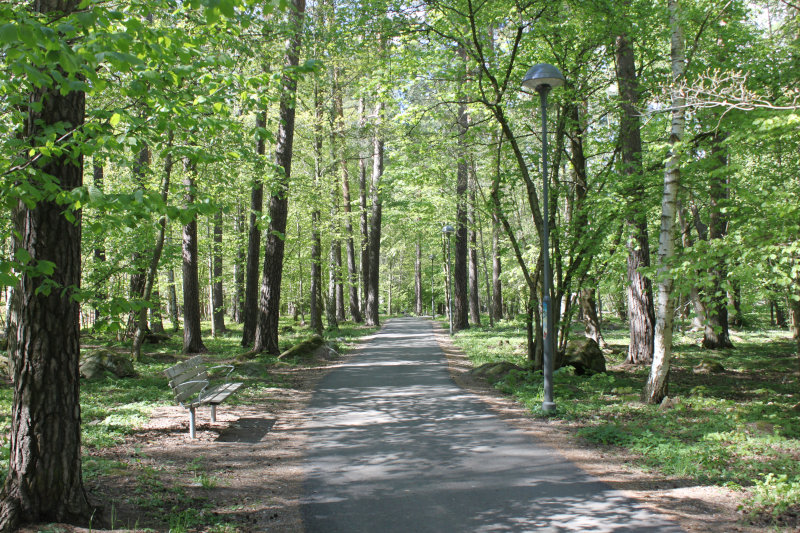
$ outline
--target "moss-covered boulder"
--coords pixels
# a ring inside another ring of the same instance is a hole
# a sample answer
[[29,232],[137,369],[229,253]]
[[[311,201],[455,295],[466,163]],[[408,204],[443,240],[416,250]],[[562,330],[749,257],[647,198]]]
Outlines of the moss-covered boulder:
[[718,362],[706,359],[702,359],[700,363],[693,368],[693,372],[697,374],[725,373],[725,369],[723,365]]
[[575,374],[580,375],[602,373],[606,372],[606,363],[604,354],[597,342],[591,338],[585,338],[575,339],[568,342],[565,350],[563,366],[571,366],[575,368]]
[[109,373],[117,377],[135,377],[137,374],[134,368],[133,363],[129,357],[106,349],[95,349],[82,354],[79,365],[80,375],[85,378],[90,380],[103,378]]
[[524,372],[527,370],[515,364],[505,361],[497,362],[487,363],[473,369],[468,372],[474,376],[484,378],[490,383],[495,383],[503,379],[512,371],[516,370],[517,371]]
[[330,360],[333,356],[330,352],[336,353],[326,344],[325,339],[318,335],[313,335],[288,349],[279,356],[279,360],[292,359],[317,360]]

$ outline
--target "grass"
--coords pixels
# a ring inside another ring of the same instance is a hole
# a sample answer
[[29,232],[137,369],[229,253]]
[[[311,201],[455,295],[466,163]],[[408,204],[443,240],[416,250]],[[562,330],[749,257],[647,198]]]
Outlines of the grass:
[[[155,345],[145,344],[142,358],[133,364],[138,376],[133,378],[118,378],[110,376],[94,381],[81,380],[81,406],[83,458],[82,463],[84,480],[99,487],[103,482],[103,478],[124,477],[135,479],[135,487],[128,496],[151,522],[161,522],[161,527],[177,532],[195,530],[226,532],[237,531],[236,526],[225,522],[213,512],[212,504],[201,498],[188,496],[184,488],[171,482],[167,465],[155,465],[137,449],[124,461],[105,458],[97,452],[122,443],[147,421],[153,408],[175,404],[163,371],[182,359],[182,335],[172,334],[168,341]],[[240,344],[242,326],[230,325],[227,333],[216,338],[210,337],[210,325],[206,323],[203,336],[208,351],[205,357],[214,362],[233,362],[235,370],[230,378],[246,383],[239,393],[228,399],[229,404],[252,404],[263,401],[265,391],[290,386],[283,377],[269,370],[277,361],[276,357],[263,354],[244,362],[236,362],[236,357],[246,351]],[[0,470],[8,470],[10,417],[14,386],[6,382],[0,386]],[[324,336],[342,353],[351,348],[360,336],[371,333],[375,329],[344,322],[337,331],[325,332]],[[282,319],[280,326],[280,349],[284,350],[312,334],[309,328]],[[193,477],[189,484],[209,491],[219,486],[220,479],[207,472],[199,459],[184,465]],[[84,332],[83,341],[86,345],[106,347],[125,353],[130,350],[130,343]],[[290,361],[280,364],[292,365],[297,363]],[[113,510],[115,502],[109,502]]]
[[[628,342],[626,327],[612,325],[603,334],[616,353],[607,356],[608,372],[591,376],[575,376],[571,368],[559,369],[553,374],[557,416],[576,425],[580,436],[593,443],[624,448],[637,454],[643,467],[671,476],[692,479],[695,483],[726,486],[743,492],[743,511],[754,520],[778,524],[791,522],[800,512],[800,424],[795,406],[798,402],[797,356],[794,342],[787,332],[774,330],[735,331],[734,350],[702,350],[694,333],[676,334],[670,382],[670,396],[681,400],[670,409],[640,403],[639,396],[650,368],[627,368],[621,365]],[[475,366],[489,362],[508,361],[521,365],[526,364],[524,323],[504,320],[493,329],[476,327],[456,334],[454,340],[467,354]],[[494,385],[504,392],[513,395],[533,413],[542,416],[542,375],[538,373],[513,371]],[[720,362],[726,370],[723,374],[696,374],[691,370],[703,360]],[[572,336],[581,335],[582,328],[576,328]]]

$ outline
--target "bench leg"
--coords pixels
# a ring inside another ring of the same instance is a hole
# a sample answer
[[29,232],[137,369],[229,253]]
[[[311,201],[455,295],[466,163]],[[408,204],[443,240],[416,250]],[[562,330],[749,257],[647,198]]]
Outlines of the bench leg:
[[195,440],[196,437],[196,415],[194,406],[189,408],[190,420],[190,437]]
[[216,422],[216,406],[215,404],[211,404],[210,406],[211,410],[211,422]]

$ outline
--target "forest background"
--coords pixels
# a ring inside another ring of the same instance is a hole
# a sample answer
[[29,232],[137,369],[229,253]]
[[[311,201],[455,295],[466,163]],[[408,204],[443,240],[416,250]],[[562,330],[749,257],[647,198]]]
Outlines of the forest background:
[[[31,453],[28,430],[65,465],[80,459],[78,367],[81,329],[128,340],[135,361],[148,335],[182,329],[186,354],[205,351],[201,321],[208,320],[213,336],[223,335],[227,322],[243,323],[242,346],[254,353],[280,354],[279,315],[290,316],[319,333],[349,321],[378,325],[382,314],[447,312],[451,277],[454,330],[515,320],[525,325],[524,357],[529,371],[542,369],[542,228],[550,226],[556,367],[562,367],[574,320],[581,319],[586,336],[604,348],[603,321],[615,320],[629,330],[624,363],[650,371],[642,399],[659,404],[668,393],[674,317],[701,334],[705,350],[733,350],[732,328],[785,328],[795,340],[800,365],[800,232],[798,155],[799,7],[788,1],[395,2],[279,1],[108,2],[55,0],[0,4],[2,199],[2,261],[0,269],[14,398],[10,423],[10,473],[4,492],[6,523],[41,514],[68,518],[87,514],[79,498],[80,474],[64,469],[55,511],[25,508]],[[520,89],[527,68],[543,61],[558,66],[567,83],[549,95],[550,200],[542,205],[538,96]],[[49,408],[71,421],[53,430]],[[445,223],[457,230],[450,241],[441,236]]]

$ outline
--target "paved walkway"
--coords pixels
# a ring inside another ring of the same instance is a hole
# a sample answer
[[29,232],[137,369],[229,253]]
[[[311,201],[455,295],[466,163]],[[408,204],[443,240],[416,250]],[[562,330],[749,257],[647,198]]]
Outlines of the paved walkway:
[[308,532],[360,532],[587,531],[600,532],[633,531],[671,533],[683,530],[581,471],[557,453],[499,419],[478,398],[455,385],[449,377],[445,359],[434,338],[431,323],[421,319],[398,319],[390,321],[380,332],[341,367],[334,369],[321,381],[311,403],[303,517]]

